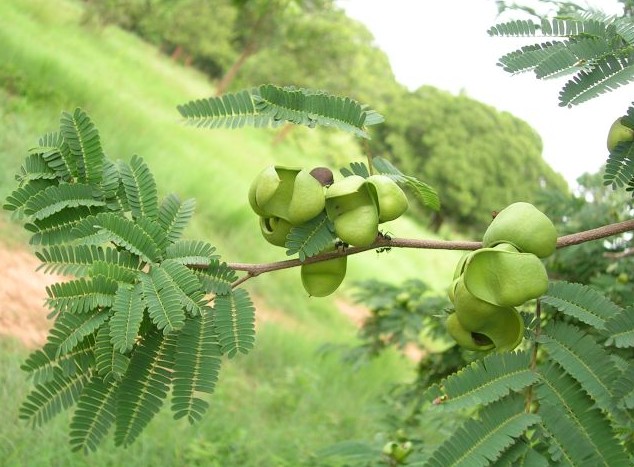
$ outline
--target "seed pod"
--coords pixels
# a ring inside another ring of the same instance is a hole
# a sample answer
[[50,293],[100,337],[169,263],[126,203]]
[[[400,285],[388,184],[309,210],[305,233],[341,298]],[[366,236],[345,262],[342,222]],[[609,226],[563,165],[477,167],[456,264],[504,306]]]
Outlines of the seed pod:
[[[485,337],[491,341],[496,349],[500,351],[513,349],[522,341],[524,329],[524,322],[517,310],[512,307],[497,306],[479,299],[469,292],[462,281],[459,281],[455,289],[454,305],[456,318],[464,330]],[[484,340],[480,337],[480,341]]]
[[281,218],[273,217],[266,218],[264,217],[260,217],[260,227],[263,237],[270,243],[277,246],[283,247],[285,246],[286,238],[293,226],[287,221]]
[[345,276],[347,268],[347,255],[329,260],[315,263],[305,264],[301,265],[301,278],[303,286],[310,296],[319,297],[324,297],[334,293],[341,284]]
[[501,243],[510,243],[520,251],[534,254],[541,258],[549,256],[555,251],[557,236],[555,227],[547,216],[530,203],[518,202],[508,206],[497,214],[485,232],[483,242],[483,247],[493,247]]
[[468,292],[481,300],[497,306],[508,307],[518,306],[529,300],[543,295],[548,289],[548,277],[544,266],[538,257],[530,253],[522,253],[496,248],[482,248],[472,253],[465,266],[463,274],[463,282]]
[[634,129],[630,128],[622,123],[622,118],[619,118],[614,121],[609,130],[607,140],[607,146],[609,153],[613,152],[617,145],[622,142],[628,142],[634,140]]
[[379,222],[382,223],[396,219],[402,215],[408,208],[408,199],[403,191],[394,180],[387,176],[383,175],[372,175],[365,180],[375,192],[375,196],[378,201],[378,206]]
[[450,336],[462,347],[468,350],[481,351],[485,351],[493,349],[495,346],[491,340],[486,337],[476,333],[472,333],[464,329],[460,323],[455,313],[453,313],[448,316],[446,323],[446,328]]
[[364,178],[352,175],[334,183],[326,190],[326,212],[329,218],[334,224],[336,234],[342,241],[351,245],[362,246],[368,246],[374,242],[378,233],[379,215],[378,217],[377,201],[374,193],[369,190]]
[[249,202],[254,211],[260,216],[269,218],[274,217],[283,219],[294,225],[299,225],[315,217],[324,209],[325,201],[324,189],[318,180],[313,177],[307,170],[277,166],[271,166],[263,170],[252,183],[249,192]]

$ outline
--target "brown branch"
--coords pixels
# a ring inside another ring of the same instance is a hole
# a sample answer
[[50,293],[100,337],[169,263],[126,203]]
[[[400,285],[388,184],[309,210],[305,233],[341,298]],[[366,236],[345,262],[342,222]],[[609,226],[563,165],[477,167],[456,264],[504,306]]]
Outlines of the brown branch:
[[[404,248],[427,249],[457,250],[468,251],[476,250],[482,247],[482,243],[477,241],[455,241],[401,238],[393,238],[389,239],[383,236],[378,236],[376,240],[372,245],[365,247],[351,247],[306,258],[304,262],[296,259],[267,263],[256,264],[250,263],[227,263],[228,268],[238,271],[244,271],[248,273],[239,283],[264,273],[301,266],[303,264],[309,264],[328,260],[343,256],[348,256],[371,250],[386,248]],[[593,229],[559,237],[557,241],[557,248],[562,248],[604,238],[626,232],[634,230],[634,219],[604,226]]]

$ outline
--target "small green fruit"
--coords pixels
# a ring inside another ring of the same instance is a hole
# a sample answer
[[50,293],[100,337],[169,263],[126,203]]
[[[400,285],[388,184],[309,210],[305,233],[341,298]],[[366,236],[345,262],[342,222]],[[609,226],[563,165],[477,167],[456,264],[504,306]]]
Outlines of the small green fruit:
[[368,246],[374,242],[378,233],[379,218],[376,198],[375,194],[368,189],[368,185],[363,177],[353,175],[335,182],[326,190],[325,203],[326,212],[329,218],[334,224],[336,234],[342,241],[354,246]]
[[548,277],[545,267],[538,257],[530,253],[521,253],[513,251],[508,251],[505,247],[501,249],[497,248],[484,248],[474,251],[469,258],[462,274],[464,285],[469,292],[479,299],[497,306],[508,307],[518,306],[529,300],[543,295],[548,290]]
[[522,341],[524,329],[523,320],[515,308],[494,305],[479,299],[470,293],[461,281],[456,286],[454,302],[456,317],[463,329],[479,336],[484,336],[491,341],[498,351],[512,350]]
[[378,215],[376,209],[373,205],[362,205],[351,211],[346,212],[338,216],[334,221],[334,226],[337,236],[344,242],[350,245],[361,246],[367,246],[372,244],[376,239],[378,232]]
[[345,276],[347,268],[347,255],[329,260],[315,263],[305,264],[301,265],[301,278],[304,288],[310,296],[319,297],[324,297],[334,293],[341,284]]
[[277,246],[283,247],[285,246],[286,238],[293,226],[287,221],[283,219],[275,217],[266,218],[264,217],[260,217],[260,227],[263,237],[270,243]]
[[518,202],[508,206],[497,214],[485,232],[483,242],[483,247],[493,247],[501,243],[509,243],[520,251],[533,254],[541,258],[549,256],[555,251],[557,239],[557,233],[553,224],[547,216],[530,203]]
[[382,223],[396,219],[402,215],[408,208],[408,199],[403,191],[394,180],[387,176],[383,175],[372,175],[365,180],[374,191],[378,202],[379,222]]
[[607,140],[607,148],[610,153],[613,151],[620,142],[628,142],[634,140],[634,130],[622,124],[622,118],[617,118],[612,124],[609,130]]
[[283,219],[294,225],[299,225],[315,217],[324,209],[325,203],[324,189],[319,181],[314,177],[307,170],[277,166],[270,166],[265,169],[255,178],[249,190],[249,202],[253,210],[262,217],[275,217]]
[[468,350],[479,351],[485,351],[493,349],[495,346],[491,340],[484,336],[467,331],[461,324],[455,312],[448,316],[446,323],[446,328],[450,336],[462,347]]

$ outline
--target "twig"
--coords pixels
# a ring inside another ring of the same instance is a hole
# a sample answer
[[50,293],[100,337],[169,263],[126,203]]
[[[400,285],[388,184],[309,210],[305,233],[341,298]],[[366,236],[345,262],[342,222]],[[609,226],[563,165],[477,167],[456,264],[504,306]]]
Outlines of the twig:
[[[376,240],[372,245],[365,247],[353,247],[321,254],[308,258],[303,262],[298,259],[294,259],[276,262],[255,264],[251,263],[227,263],[228,267],[234,270],[248,272],[249,274],[242,278],[240,283],[264,273],[301,266],[303,264],[309,264],[328,260],[343,256],[349,256],[371,250],[388,247],[397,248],[434,249],[472,251],[482,247],[482,243],[477,241],[454,241],[419,239],[397,238],[389,239],[383,236],[378,236]],[[560,237],[557,241],[557,248],[562,248],[604,238],[626,232],[634,230],[634,219],[609,225]]]

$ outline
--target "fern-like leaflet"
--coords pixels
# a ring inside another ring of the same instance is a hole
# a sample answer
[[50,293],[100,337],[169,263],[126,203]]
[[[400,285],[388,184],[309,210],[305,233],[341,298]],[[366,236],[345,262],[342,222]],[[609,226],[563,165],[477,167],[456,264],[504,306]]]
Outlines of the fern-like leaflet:
[[255,332],[254,323],[254,310],[253,305],[247,293],[242,289],[238,289],[228,294],[216,296],[214,307],[214,325],[218,334],[218,338],[221,346],[222,352],[230,358],[234,357],[238,352],[242,353],[246,353],[253,348]]
[[514,444],[518,438],[532,426],[540,422],[539,416],[525,412],[523,398],[517,395],[511,395],[493,404],[489,409],[482,412],[479,420],[471,419],[458,428],[431,456],[424,465],[438,467],[459,466],[485,466],[490,465],[498,459],[504,451]]
[[315,255],[324,250],[335,241],[336,237],[333,224],[328,218],[324,211],[321,214],[299,226],[294,226],[289,233],[285,244],[287,248],[286,254],[290,256],[298,254],[301,262],[307,258]]
[[213,394],[221,363],[221,350],[213,320],[213,315],[209,310],[194,319],[188,320],[177,340],[177,352],[174,367],[172,408],[176,419],[186,416],[191,423],[201,419],[208,407],[208,403],[199,397],[200,393]]
[[285,121],[310,127],[321,126],[333,127],[365,138],[369,137],[365,129],[366,126],[382,123],[383,119],[381,115],[351,99],[336,96],[320,91],[290,87],[279,87],[271,85],[263,85],[255,88],[206,99],[200,99],[178,106],[179,111],[186,121],[200,127],[216,128],[220,127],[239,128],[246,126],[262,127],[277,126]]
[[560,38],[559,40],[529,45],[507,54],[500,58],[499,63],[506,71],[513,73],[534,70],[538,79],[558,77],[568,74],[574,74],[565,84],[559,95],[560,106],[572,106],[589,100],[619,87],[634,80],[634,61],[630,50],[634,40],[630,18],[600,17],[595,17],[543,20],[539,24],[529,20],[517,20],[495,25],[488,30],[490,36],[525,37],[533,37],[538,36]]

